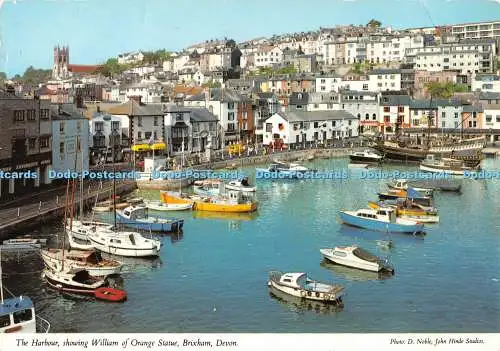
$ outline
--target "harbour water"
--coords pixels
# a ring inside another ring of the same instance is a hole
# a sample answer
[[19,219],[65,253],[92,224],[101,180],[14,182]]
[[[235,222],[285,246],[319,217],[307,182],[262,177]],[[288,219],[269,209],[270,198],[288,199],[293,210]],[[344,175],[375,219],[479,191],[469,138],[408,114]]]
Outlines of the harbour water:
[[[40,277],[41,259],[35,255],[12,257],[4,264],[4,283],[13,293],[27,295],[33,299],[40,314],[51,321],[53,332],[332,332],[500,332],[500,180],[461,180],[463,193],[437,193],[434,200],[440,215],[440,223],[427,226],[425,237],[371,232],[346,227],[338,222],[337,210],[367,207],[367,201],[376,199],[376,192],[386,189],[386,180],[363,180],[350,178],[345,180],[258,180],[259,213],[226,218],[189,212],[169,214],[185,218],[184,233],[165,236],[160,260],[129,260],[123,276],[129,300],[122,304],[110,304],[82,298],[69,298],[50,290]],[[343,284],[347,291],[344,308],[339,310],[318,305],[304,305],[288,299],[270,296],[266,283],[269,270],[308,272],[313,279]],[[318,249],[355,243],[379,255],[388,257],[395,267],[395,276],[379,280],[377,275],[323,263]],[[347,159],[315,160],[305,165],[315,169],[326,170],[347,168]],[[61,229],[58,225],[42,228],[41,233],[54,239]],[[486,159],[483,168],[500,169],[500,159]],[[394,246],[389,249],[377,244],[381,240],[392,240]],[[415,170],[405,166],[384,166],[384,169]],[[159,199],[156,191],[141,194]]]

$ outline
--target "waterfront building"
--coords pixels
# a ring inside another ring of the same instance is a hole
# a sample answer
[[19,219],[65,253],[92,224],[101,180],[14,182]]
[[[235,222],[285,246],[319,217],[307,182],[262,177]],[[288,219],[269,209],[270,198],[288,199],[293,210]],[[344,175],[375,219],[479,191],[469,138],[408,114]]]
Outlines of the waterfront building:
[[165,105],[163,111],[165,115],[164,124],[165,125],[166,141],[169,148],[169,155],[175,156],[184,153],[200,152],[204,152],[208,149],[215,150],[219,144],[218,123],[218,117],[205,108],[201,107],[189,107],[174,105]]
[[163,141],[165,136],[164,123],[163,124],[164,115],[161,109],[161,104],[145,104],[141,101],[142,97],[138,96],[132,97],[126,102],[106,110],[111,115],[122,116],[121,130],[126,130],[127,123],[128,121],[128,136],[130,141],[130,145],[149,143],[152,139],[154,142]]
[[491,92],[500,93],[500,75],[488,74],[484,74],[480,75],[475,75],[471,81],[471,91]]
[[455,43],[443,43],[417,48],[410,48],[406,50],[406,62],[413,65],[416,70],[440,71],[453,70],[459,70],[462,74],[483,73],[488,73],[493,71],[495,63],[496,43],[493,39],[479,40],[466,39]]
[[480,104],[472,104],[470,105],[464,105],[463,108],[462,114],[461,129],[485,129],[484,112],[484,107]]
[[341,139],[358,136],[358,121],[356,117],[346,111],[338,110],[330,111],[281,111],[268,118],[265,122],[265,129],[263,135],[263,145],[276,145],[285,144],[291,148],[313,144],[330,142]]
[[0,170],[7,172],[24,172],[29,171],[38,173],[38,178],[18,179],[0,179],[0,199],[12,198],[16,195],[30,192],[37,188],[50,183],[48,176],[49,169],[52,162],[51,123],[50,102],[34,98],[28,99],[17,97],[13,88],[9,88],[5,90],[0,90],[0,116],[2,123],[2,127],[0,131]]
[[410,127],[410,110],[411,98],[407,95],[382,95],[379,99],[379,115],[378,126],[380,134],[395,134],[397,125],[402,129]]
[[315,92],[308,93],[306,92],[299,92],[297,93],[293,93],[290,95],[288,107],[290,111],[317,111],[336,110],[340,110],[339,99],[339,94],[334,92],[327,93]]
[[269,67],[273,66],[278,65],[282,62],[283,54],[282,50],[278,47],[272,46],[263,46],[254,53],[255,67],[259,68],[260,67]]
[[340,109],[344,110],[357,117],[360,127],[360,133],[367,132],[371,132],[373,133],[378,131],[379,122],[378,118],[379,114],[379,106],[378,104],[379,94],[375,92],[359,91],[350,91],[344,90],[340,92]]
[[500,130],[500,104],[491,104],[484,108],[485,124],[484,128],[489,129],[493,129]]
[[448,129],[453,129],[457,130],[460,128],[461,118],[463,110],[463,105],[459,101],[455,100],[437,100],[437,115],[439,120],[436,124],[437,128]]
[[191,107],[205,107],[218,118],[220,124],[223,130],[221,138],[223,145],[233,142],[237,142],[241,141],[242,135],[253,129],[254,122],[253,121],[254,116],[251,99],[230,89],[222,88],[215,88],[211,89],[207,89],[202,93],[189,97],[184,100],[184,105]]
[[73,104],[55,104],[51,106],[52,142],[52,162],[51,169],[55,171],[89,171],[89,140],[90,136],[89,121]]
[[275,94],[270,92],[264,93],[259,92],[253,95],[254,108],[255,134],[255,138],[257,143],[262,143],[263,129],[264,121],[276,113],[280,110],[281,106],[278,96]]
[[130,147],[129,130],[129,117],[126,115],[112,115],[102,110],[102,103],[97,110],[93,112],[90,122],[90,135],[91,155],[93,155],[94,162],[98,160],[100,155],[107,154],[109,149],[122,150],[126,149]]

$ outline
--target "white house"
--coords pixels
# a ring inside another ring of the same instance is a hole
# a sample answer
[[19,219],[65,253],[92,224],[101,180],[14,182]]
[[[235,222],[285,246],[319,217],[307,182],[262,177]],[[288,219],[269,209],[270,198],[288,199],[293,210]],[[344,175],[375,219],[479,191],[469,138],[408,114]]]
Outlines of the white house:
[[90,129],[92,149],[93,151],[98,152],[103,151],[110,147],[123,145],[124,139],[128,139],[129,131],[129,117],[126,115],[111,115],[107,113],[95,112],[90,122]]
[[176,57],[174,57],[173,64],[173,70],[174,72],[178,72],[190,59],[189,55],[187,54],[183,54],[185,55],[180,55]]
[[267,67],[277,65],[281,63],[282,59],[283,51],[279,47],[275,46],[264,46],[259,49],[254,55],[254,61],[255,67]]
[[471,86],[471,90],[474,91],[491,92],[500,93],[500,75],[496,75],[490,74],[492,75],[477,75],[472,79]]
[[366,131],[370,130],[377,131],[378,129],[379,114],[378,93],[363,91],[345,91],[345,90],[340,93],[340,108],[350,113],[360,121],[361,130]]
[[340,88],[344,90],[357,91],[370,91],[370,83],[368,75],[362,75],[349,73],[343,76]]
[[336,92],[324,93],[319,92],[311,93],[299,93],[295,92],[290,95],[289,102],[289,111],[316,111],[339,110],[340,108],[339,100],[339,96]]
[[401,91],[401,78],[402,72],[398,69],[375,69],[368,73],[369,80],[368,85],[368,91],[376,92],[383,91]]
[[153,66],[147,65],[149,66],[143,66],[130,68],[129,70],[125,71],[125,73],[132,74],[136,74],[142,77],[144,76],[155,72],[155,67]]
[[131,97],[140,96],[142,103],[161,103],[161,97],[163,94],[163,90],[161,84],[151,84],[137,83],[135,84],[131,84],[125,87],[124,90],[126,100],[130,99]]
[[165,72],[174,72],[174,60],[172,59],[168,60],[164,60],[162,65],[164,73]]
[[346,111],[338,110],[332,110],[330,111],[317,111],[311,112],[293,111],[281,111],[268,118],[264,123],[263,144],[268,145],[275,144],[278,140],[292,148],[301,145],[331,141],[336,139],[340,139],[358,136],[358,119]]
[[51,107],[52,121],[52,162],[51,169],[57,172],[62,171],[89,171],[89,140],[90,136],[89,125],[89,120],[78,111],[74,105],[65,104],[63,105],[56,105]]
[[488,129],[500,129],[500,105],[498,104],[489,104],[491,105],[486,105],[484,109],[485,123],[485,128]]
[[125,53],[118,55],[118,63],[121,64],[128,64],[142,62],[143,58],[144,60],[144,55],[140,52],[131,52],[129,53]]
[[316,88],[316,92],[338,92],[340,87],[341,87],[342,81],[342,77],[339,75],[334,74],[330,75],[326,75],[320,76],[315,78],[316,82],[315,86]]
[[445,100],[440,100],[436,102],[437,106],[437,119],[438,117],[437,126],[439,128],[443,128],[447,129],[454,128],[459,128],[462,118],[463,107],[460,102],[456,102]]

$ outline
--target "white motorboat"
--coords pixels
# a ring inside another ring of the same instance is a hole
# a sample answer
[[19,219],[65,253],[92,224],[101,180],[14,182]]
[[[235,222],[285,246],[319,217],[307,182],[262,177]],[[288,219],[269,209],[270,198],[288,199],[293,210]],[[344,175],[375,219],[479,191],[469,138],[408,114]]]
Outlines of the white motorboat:
[[313,172],[305,167],[295,163],[285,163],[276,161],[267,168],[256,168],[256,178],[272,178],[276,177],[281,178],[300,178],[300,174],[304,174],[307,172]]
[[384,271],[394,273],[394,267],[386,260],[384,260],[366,251],[357,246],[349,246],[347,247],[340,247],[320,249],[321,254],[328,260],[341,265],[369,271],[377,272]]
[[99,252],[92,250],[82,251],[84,250],[64,250],[64,252],[59,249],[49,249],[45,250],[41,250],[41,255],[45,265],[54,270],[62,270],[63,266],[70,268],[87,270],[91,276],[102,277],[120,273],[122,267],[121,263],[115,260],[105,260],[101,257]]
[[34,305],[30,297],[20,296],[1,300],[0,306],[0,334],[5,333],[48,333],[50,329],[50,323],[46,320],[36,314]]
[[320,282],[309,279],[306,273],[284,273],[276,271],[271,271],[269,274],[268,286],[272,289],[285,293],[289,295],[305,299],[330,303],[342,303],[342,298],[344,294],[344,288],[340,285],[333,285]]
[[34,303],[32,301],[29,297],[21,296],[17,296],[10,298],[4,299],[3,288],[1,258],[0,256],[0,334],[7,333],[48,333],[50,329],[50,323],[40,316],[36,315]]
[[254,187],[249,184],[248,177],[244,177],[236,180],[229,181],[225,186],[226,189],[231,190],[246,192],[254,192],[256,191],[256,187]]
[[408,181],[403,179],[399,179],[394,182],[390,182],[388,183],[388,187],[392,189],[403,190],[407,191],[409,189],[407,188],[412,188],[425,196],[433,196],[433,195],[435,189],[431,188],[416,188],[418,187],[409,186]]
[[100,231],[88,236],[89,240],[95,248],[103,252],[120,256],[135,257],[151,257],[158,256],[161,248],[161,242],[156,240],[144,238],[140,233],[134,232],[116,232],[112,230],[107,231]]
[[193,205],[193,203],[184,203],[186,204],[178,203],[164,203],[161,201],[154,201],[144,200],[144,203],[148,209],[156,211],[179,211],[188,210],[192,209]]
[[416,233],[422,233],[424,229],[423,223],[406,219],[400,218],[396,216],[396,210],[393,208],[380,208],[376,210],[370,209],[362,209],[355,211],[339,211],[342,221],[349,225],[366,229],[387,232]]
[[92,244],[88,239],[88,237],[86,240],[82,240],[74,238],[72,232],[67,232],[69,246],[74,249],[83,250],[94,250],[95,248]]
[[372,150],[368,149],[361,151],[352,152],[349,156],[351,162],[372,163],[378,163],[382,162],[384,157],[378,153]]

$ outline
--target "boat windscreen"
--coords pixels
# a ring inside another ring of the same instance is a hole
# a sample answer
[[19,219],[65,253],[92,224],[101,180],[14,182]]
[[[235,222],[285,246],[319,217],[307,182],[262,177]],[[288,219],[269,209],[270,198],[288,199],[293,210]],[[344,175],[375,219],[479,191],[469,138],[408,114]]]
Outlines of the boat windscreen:
[[379,260],[378,257],[360,248],[355,248],[357,249],[353,250],[353,254],[357,257],[363,260],[371,262],[376,262]]

